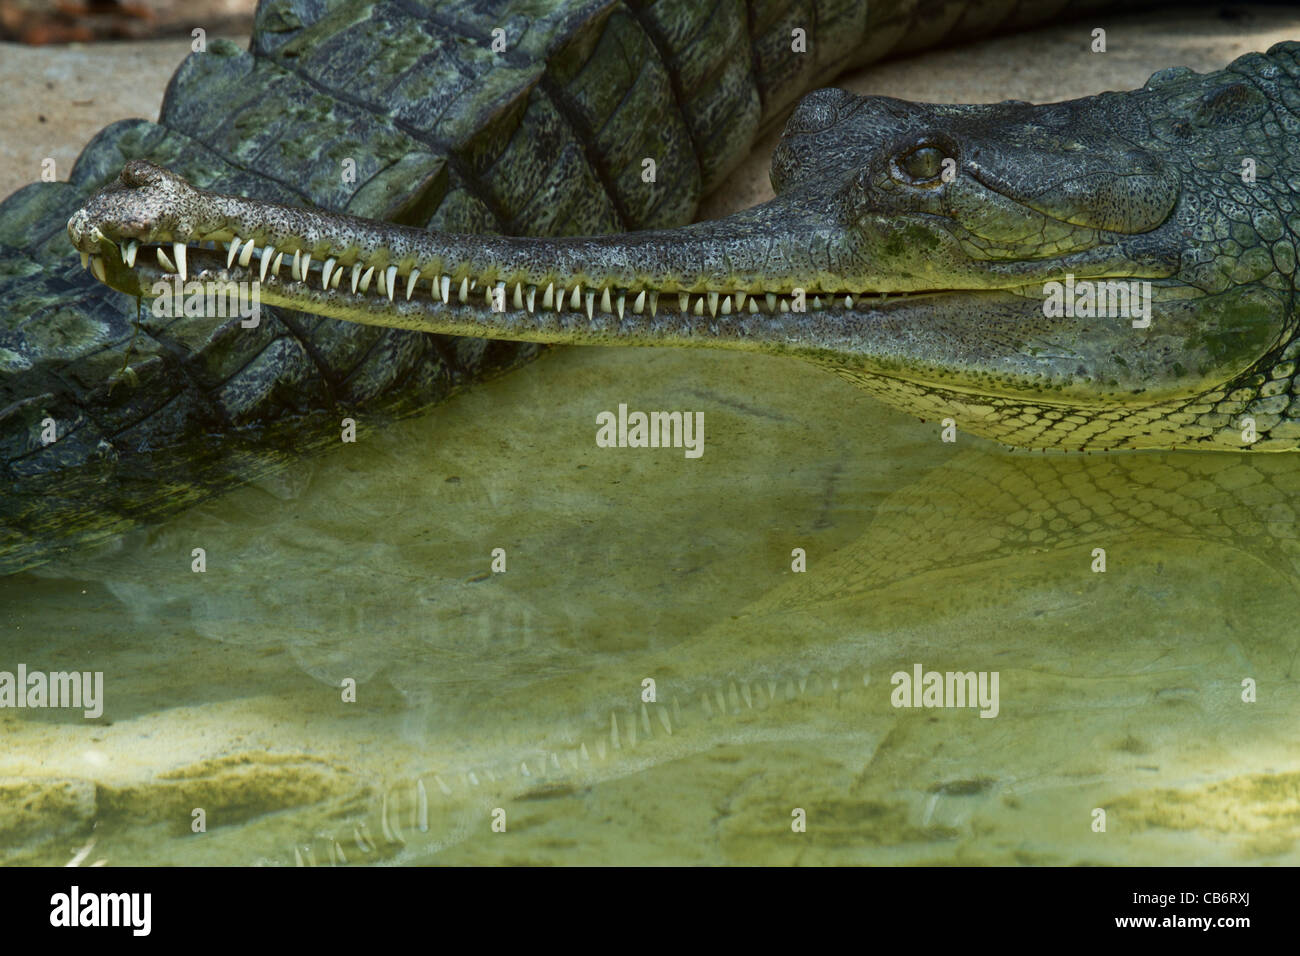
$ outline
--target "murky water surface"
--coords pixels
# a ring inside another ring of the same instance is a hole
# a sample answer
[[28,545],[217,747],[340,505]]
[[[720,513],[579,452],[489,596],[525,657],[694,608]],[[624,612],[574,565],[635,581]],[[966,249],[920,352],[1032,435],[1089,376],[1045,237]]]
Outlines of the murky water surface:
[[[1176,454],[1053,455],[1014,453],[893,414],[828,374],[776,359],[697,352],[569,350],[413,420],[373,431],[283,477],[241,490],[92,558],[0,582],[10,654],[31,669],[104,671],[105,716],[89,721],[64,711],[5,711],[3,846],[8,861],[64,862],[94,837],[87,862],[161,863],[395,860],[402,862],[928,862],[1011,863],[1297,862],[1300,825],[1298,582],[1300,475],[1291,456]],[[706,450],[597,448],[595,415],[622,402],[631,409],[703,411]],[[894,707],[892,675],[922,671],[998,673],[997,716],[970,707]],[[193,809],[206,811],[207,833],[191,833]],[[192,571],[193,549],[204,548],[207,571]],[[491,572],[495,548],[504,549],[506,572]],[[792,571],[794,548],[806,552],[806,572]]]

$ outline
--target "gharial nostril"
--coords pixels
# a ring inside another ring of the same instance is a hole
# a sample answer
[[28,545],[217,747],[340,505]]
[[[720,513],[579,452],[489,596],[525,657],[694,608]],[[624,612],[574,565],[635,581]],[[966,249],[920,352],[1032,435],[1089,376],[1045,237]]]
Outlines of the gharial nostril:
[[844,90],[836,88],[823,88],[809,93],[801,100],[792,114],[786,128],[786,132],[816,133],[835,125],[838,121],[841,108],[855,99],[854,95]]

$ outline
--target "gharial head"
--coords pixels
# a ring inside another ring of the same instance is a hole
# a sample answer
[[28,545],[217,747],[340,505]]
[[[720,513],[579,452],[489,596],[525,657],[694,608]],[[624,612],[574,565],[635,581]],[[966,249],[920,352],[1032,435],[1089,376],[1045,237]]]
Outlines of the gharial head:
[[137,294],[165,272],[260,281],[262,302],[373,324],[534,341],[727,347],[784,353],[828,367],[898,407],[1015,445],[1058,448],[1179,447],[1292,449],[1300,445],[1300,422],[1290,402],[1297,316],[1293,301],[1300,163],[1297,159],[1299,44],[1287,43],[1206,76],[1182,69],[1158,72],[1143,89],[1052,104],[934,105],[820,89],[804,98],[791,117],[771,163],[775,199],[727,218],[678,228],[578,239],[449,235],[206,192],[153,165],[136,161],[69,221],[69,234],[103,281]]

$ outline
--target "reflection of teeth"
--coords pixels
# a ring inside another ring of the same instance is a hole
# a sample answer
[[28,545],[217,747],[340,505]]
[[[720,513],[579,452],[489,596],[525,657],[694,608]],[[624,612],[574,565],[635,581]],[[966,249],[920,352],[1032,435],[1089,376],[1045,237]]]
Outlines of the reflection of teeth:
[[101,255],[93,255],[90,259],[90,271],[95,278],[102,282],[106,282],[106,269]]
[[123,260],[128,268],[133,268],[139,246],[139,242],[133,239],[126,244],[123,253]]
[[187,263],[186,256],[187,252],[186,245],[180,242],[174,242],[173,245],[179,277],[184,281],[187,277]]
[[165,273],[177,273],[177,267],[163,249],[159,247],[156,251],[159,264]]

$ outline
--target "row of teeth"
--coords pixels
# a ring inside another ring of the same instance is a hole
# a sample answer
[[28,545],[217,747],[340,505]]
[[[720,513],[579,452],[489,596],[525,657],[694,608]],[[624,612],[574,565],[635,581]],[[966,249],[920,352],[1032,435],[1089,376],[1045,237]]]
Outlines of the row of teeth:
[[[610,286],[584,291],[580,282],[569,288],[551,283],[542,291],[540,309],[558,312],[584,310],[590,320],[597,311],[623,317],[629,304],[633,313],[656,315],[660,293],[652,290],[620,290]],[[706,310],[714,317],[747,311],[754,314],[792,311],[793,296],[775,293],[754,294],[738,292],[677,293],[678,311],[703,316]],[[367,294],[373,281],[379,295],[386,295],[391,303],[404,284],[396,265],[378,268],[357,262],[351,266],[350,285],[352,293]],[[261,281],[265,281],[269,272],[278,278],[286,255],[267,243],[258,253],[254,240],[243,242],[236,236],[227,248],[227,268],[232,267],[237,259],[241,267],[250,267],[256,253]],[[484,302],[489,309],[507,302],[516,310],[537,311],[538,286],[515,283],[508,301],[508,283],[500,281],[483,286]],[[479,290],[479,282],[464,276],[457,287],[449,274],[429,275],[432,298],[449,305],[453,296],[463,305]],[[163,246],[156,247],[157,262],[164,272],[188,279],[187,244],[173,241],[173,256],[168,256]],[[321,289],[339,289],[347,268],[331,257],[323,261],[319,270]],[[849,310],[855,305],[853,295],[810,295],[805,298],[806,307],[820,311],[841,303]],[[290,270],[293,280],[307,283],[312,265],[312,254],[294,251]],[[81,253],[82,265],[103,283],[106,273],[100,255]],[[133,268],[140,244],[132,238],[121,245],[121,257],[128,268]],[[412,300],[422,273],[413,268],[404,278],[405,300]],[[875,293],[874,298],[887,299],[886,293]]]

